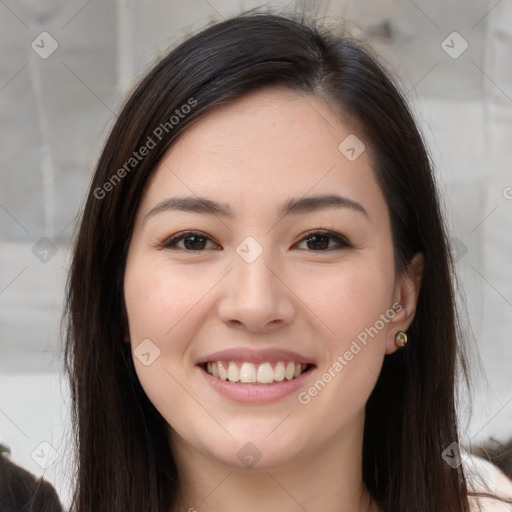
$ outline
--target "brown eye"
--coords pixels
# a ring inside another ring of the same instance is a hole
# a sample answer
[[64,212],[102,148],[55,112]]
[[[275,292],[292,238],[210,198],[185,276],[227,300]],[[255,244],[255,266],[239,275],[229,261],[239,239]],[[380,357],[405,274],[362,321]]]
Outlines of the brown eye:
[[302,239],[301,243],[306,242],[307,247],[305,248],[311,251],[324,252],[337,249],[351,247],[350,243],[340,234],[328,231],[316,231],[308,233],[308,236]]
[[[202,232],[187,231],[175,235],[169,238],[161,244],[161,247],[167,249],[182,249],[186,251],[202,251],[208,248],[207,243],[212,240]],[[183,245],[179,245],[182,241]]]

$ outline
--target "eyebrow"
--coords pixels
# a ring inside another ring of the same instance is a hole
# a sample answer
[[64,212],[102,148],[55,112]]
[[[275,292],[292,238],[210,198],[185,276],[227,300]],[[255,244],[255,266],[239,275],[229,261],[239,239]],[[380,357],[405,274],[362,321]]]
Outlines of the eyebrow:
[[[346,197],[333,194],[288,199],[278,210],[278,216],[282,217],[290,215],[298,215],[333,208],[349,208],[362,214],[368,218],[368,213],[360,203]],[[221,203],[207,198],[195,196],[193,197],[174,197],[165,199],[160,202],[149,211],[144,218],[143,223],[149,218],[161,212],[168,211],[182,211],[203,214],[217,215],[228,218],[233,218],[233,213],[229,205],[225,203]]]

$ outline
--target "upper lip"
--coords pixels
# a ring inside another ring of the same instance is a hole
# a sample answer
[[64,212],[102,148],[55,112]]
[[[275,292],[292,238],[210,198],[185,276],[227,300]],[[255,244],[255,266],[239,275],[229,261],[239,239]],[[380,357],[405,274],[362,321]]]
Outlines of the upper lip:
[[292,362],[303,364],[310,364],[314,365],[315,363],[312,359],[291,351],[275,348],[257,350],[245,348],[232,348],[212,353],[199,360],[197,364],[202,364],[214,361],[233,361],[250,362],[254,364],[260,364],[266,362],[277,362],[281,361]]

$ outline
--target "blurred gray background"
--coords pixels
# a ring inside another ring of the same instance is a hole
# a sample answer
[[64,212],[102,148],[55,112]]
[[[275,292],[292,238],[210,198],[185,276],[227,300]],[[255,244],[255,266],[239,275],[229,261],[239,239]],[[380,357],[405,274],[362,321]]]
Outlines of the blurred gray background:
[[492,437],[505,442],[512,436],[512,91],[512,0],[430,1],[417,0],[273,2],[214,0],[163,1],[125,0],[112,1],[88,0],[0,0],[0,104],[1,108],[0,195],[0,440],[12,448],[12,460],[52,481],[66,503],[69,499],[69,432],[68,391],[62,371],[62,351],[59,329],[64,287],[69,260],[69,245],[96,159],[125,94],[158,56],[206,24],[254,7],[271,6],[275,12],[297,8],[308,10],[332,24],[341,17],[349,21],[353,32],[373,42],[383,58],[398,75],[422,127],[434,158],[455,250],[468,335],[476,356],[480,353],[482,369],[475,374],[473,414],[462,423],[465,442],[477,442]]

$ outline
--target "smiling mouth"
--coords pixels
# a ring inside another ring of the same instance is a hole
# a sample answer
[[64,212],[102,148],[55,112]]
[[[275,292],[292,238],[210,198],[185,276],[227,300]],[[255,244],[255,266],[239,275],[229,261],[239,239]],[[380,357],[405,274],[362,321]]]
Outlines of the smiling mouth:
[[314,364],[303,364],[290,361],[266,362],[258,364],[254,364],[250,362],[238,361],[211,361],[200,364],[200,367],[207,373],[217,379],[240,384],[253,384],[270,385],[285,381],[290,381],[296,379],[306,372],[314,368]]

